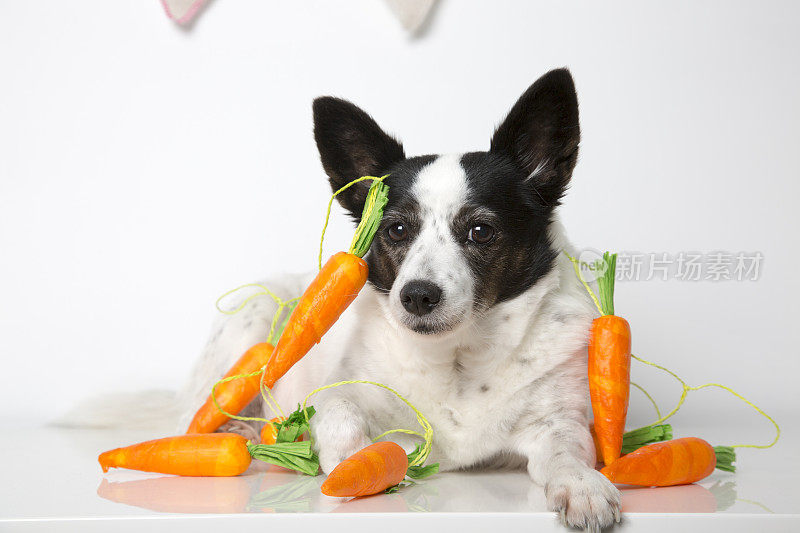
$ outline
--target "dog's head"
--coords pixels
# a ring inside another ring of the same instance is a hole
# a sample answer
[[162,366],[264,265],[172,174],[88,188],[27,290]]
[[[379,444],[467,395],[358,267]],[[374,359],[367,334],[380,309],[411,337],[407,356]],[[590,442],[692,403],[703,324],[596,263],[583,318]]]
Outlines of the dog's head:
[[[562,68],[545,74],[521,96],[492,137],[489,151],[458,155],[406,157],[401,143],[385,133],[369,115],[349,102],[327,96],[314,101],[315,136],[324,168],[335,191],[359,176],[388,174],[389,200],[380,229],[366,258],[370,269],[369,280],[384,295],[388,320],[422,335],[445,336],[481,317],[490,307],[521,294],[551,270],[556,254],[547,231],[554,209],[567,188],[577,157],[579,138],[578,103],[570,72]],[[343,207],[358,221],[370,182],[361,182],[337,196]]]

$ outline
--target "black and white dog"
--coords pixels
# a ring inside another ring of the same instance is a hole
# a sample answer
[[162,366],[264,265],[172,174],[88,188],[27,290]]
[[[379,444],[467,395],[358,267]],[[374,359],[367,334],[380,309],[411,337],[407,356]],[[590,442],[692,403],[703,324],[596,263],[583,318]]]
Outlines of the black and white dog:
[[[369,283],[323,341],[281,380],[273,392],[282,406],[294,406],[314,387],[341,380],[370,380],[387,384],[403,394],[428,417],[436,433],[429,462],[439,462],[443,471],[482,466],[526,466],[533,481],[544,487],[549,508],[560,513],[565,524],[597,531],[619,519],[620,495],[613,485],[594,469],[595,453],[587,422],[588,389],[586,344],[594,309],[561,250],[570,249],[556,212],[576,164],[580,134],[577,97],[570,73],[563,68],[544,75],[523,94],[493,135],[489,151],[453,155],[406,157],[402,145],[384,132],[368,114],[349,102],[328,96],[314,101],[314,136],[333,190],[360,176],[388,174],[389,200],[379,232],[366,259],[369,266]],[[314,438],[325,473],[388,428],[416,428],[414,414],[394,396],[374,386],[359,384],[331,389],[315,397]],[[214,383],[249,345],[265,341],[275,307],[268,298],[252,300],[240,313],[224,319],[213,335],[184,395],[183,429]],[[358,220],[369,185],[364,181],[337,197],[345,209]],[[300,295],[311,276],[266,281],[282,298]],[[259,400],[248,407],[247,412],[271,417]],[[257,430],[232,423],[233,429],[246,432]],[[415,440],[396,440],[410,450]]]

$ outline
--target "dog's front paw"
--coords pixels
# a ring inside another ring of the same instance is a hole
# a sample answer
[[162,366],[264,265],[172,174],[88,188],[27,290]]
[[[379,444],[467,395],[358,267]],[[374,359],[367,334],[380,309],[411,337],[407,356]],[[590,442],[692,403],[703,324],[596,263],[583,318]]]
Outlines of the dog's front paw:
[[561,521],[567,526],[584,529],[593,533],[620,521],[620,512],[621,502],[620,493],[608,479],[599,472],[589,467],[585,468],[563,469],[545,484],[545,493],[548,509],[559,513]]
[[320,443],[319,460],[320,466],[325,474],[329,474],[337,465],[355,453],[368,446],[373,443],[364,435],[359,436],[354,436],[345,443],[330,443],[328,444]]
[[342,461],[372,443],[366,434],[368,425],[357,406],[352,402],[343,398],[331,397],[325,401],[321,402],[311,428],[318,452],[321,467],[324,473],[328,474]]

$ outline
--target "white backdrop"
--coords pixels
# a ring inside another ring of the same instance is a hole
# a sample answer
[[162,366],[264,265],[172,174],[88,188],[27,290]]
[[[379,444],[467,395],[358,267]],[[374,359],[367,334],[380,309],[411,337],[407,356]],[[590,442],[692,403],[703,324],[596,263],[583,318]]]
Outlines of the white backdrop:
[[[729,384],[788,422],[798,404],[797,295],[798,163],[800,4],[793,2],[680,1],[663,4],[636,2],[570,3],[521,0],[493,2],[442,0],[420,37],[408,37],[383,3],[376,0],[283,2],[214,0],[190,32],[169,22],[156,0],[0,2],[0,352],[3,381],[1,416],[48,419],[86,396],[107,391],[179,386],[206,338],[216,296],[230,288],[270,273],[312,269],[328,190],[312,139],[311,99],[324,93],[348,97],[374,115],[381,125],[402,138],[409,154],[486,149],[492,129],[529,84],[550,68],[569,65],[578,85],[583,131],[582,154],[561,214],[577,246],[646,252],[759,251],[765,256],[758,282],[644,281],[618,284],[617,308],[633,323],[635,352],[673,368],[691,383],[717,381]],[[699,424],[722,418],[761,423],[734,399],[713,391],[692,395],[682,420]],[[680,390],[665,377],[635,365],[633,378],[651,388],[665,406],[674,402]],[[350,225],[339,215],[329,235],[330,251],[349,241]],[[642,423],[651,416],[640,395],[633,393],[633,416]]]

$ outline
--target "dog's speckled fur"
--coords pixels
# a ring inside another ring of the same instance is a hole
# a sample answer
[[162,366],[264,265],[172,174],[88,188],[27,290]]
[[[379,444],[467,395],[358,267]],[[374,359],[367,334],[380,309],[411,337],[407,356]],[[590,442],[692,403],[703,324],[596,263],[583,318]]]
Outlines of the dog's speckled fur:
[[[346,101],[326,97],[315,102],[315,137],[333,189],[361,175],[389,173],[390,199],[380,231],[368,256],[371,281],[320,344],[279,382],[274,392],[283,407],[295,406],[313,387],[340,380],[373,380],[392,386],[426,414],[435,429],[435,439],[429,462],[439,462],[444,471],[480,466],[526,465],[533,481],[544,487],[550,509],[560,511],[565,524],[595,530],[619,518],[619,491],[594,469],[595,453],[587,422],[586,342],[594,310],[561,250],[570,248],[555,211],[576,163],[579,137],[577,101],[571,77],[564,69],[543,76],[522,96],[493,137],[490,152],[406,159],[401,144],[385,134],[367,114]],[[313,430],[323,470],[329,472],[338,462],[370,443],[371,438],[391,428],[416,428],[413,413],[388,392],[368,385],[350,385],[321,393],[312,401],[317,409]],[[275,306],[266,298],[250,302],[241,313],[221,320],[184,395],[183,430],[213,384],[248,346],[265,340]],[[443,296],[430,314],[418,316],[405,310],[398,293],[406,283],[421,278],[439,286]],[[310,275],[264,282],[284,298],[299,295],[310,280]],[[340,201],[358,219],[367,187],[354,187]],[[492,225],[495,233],[490,243],[478,244],[466,237],[474,224]],[[408,228],[405,240],[393,242],[386,229],[397,222]],[[391,436],[410,451],[416,439]],[[253,412],[264,411],[259,400],[248,408]]]

